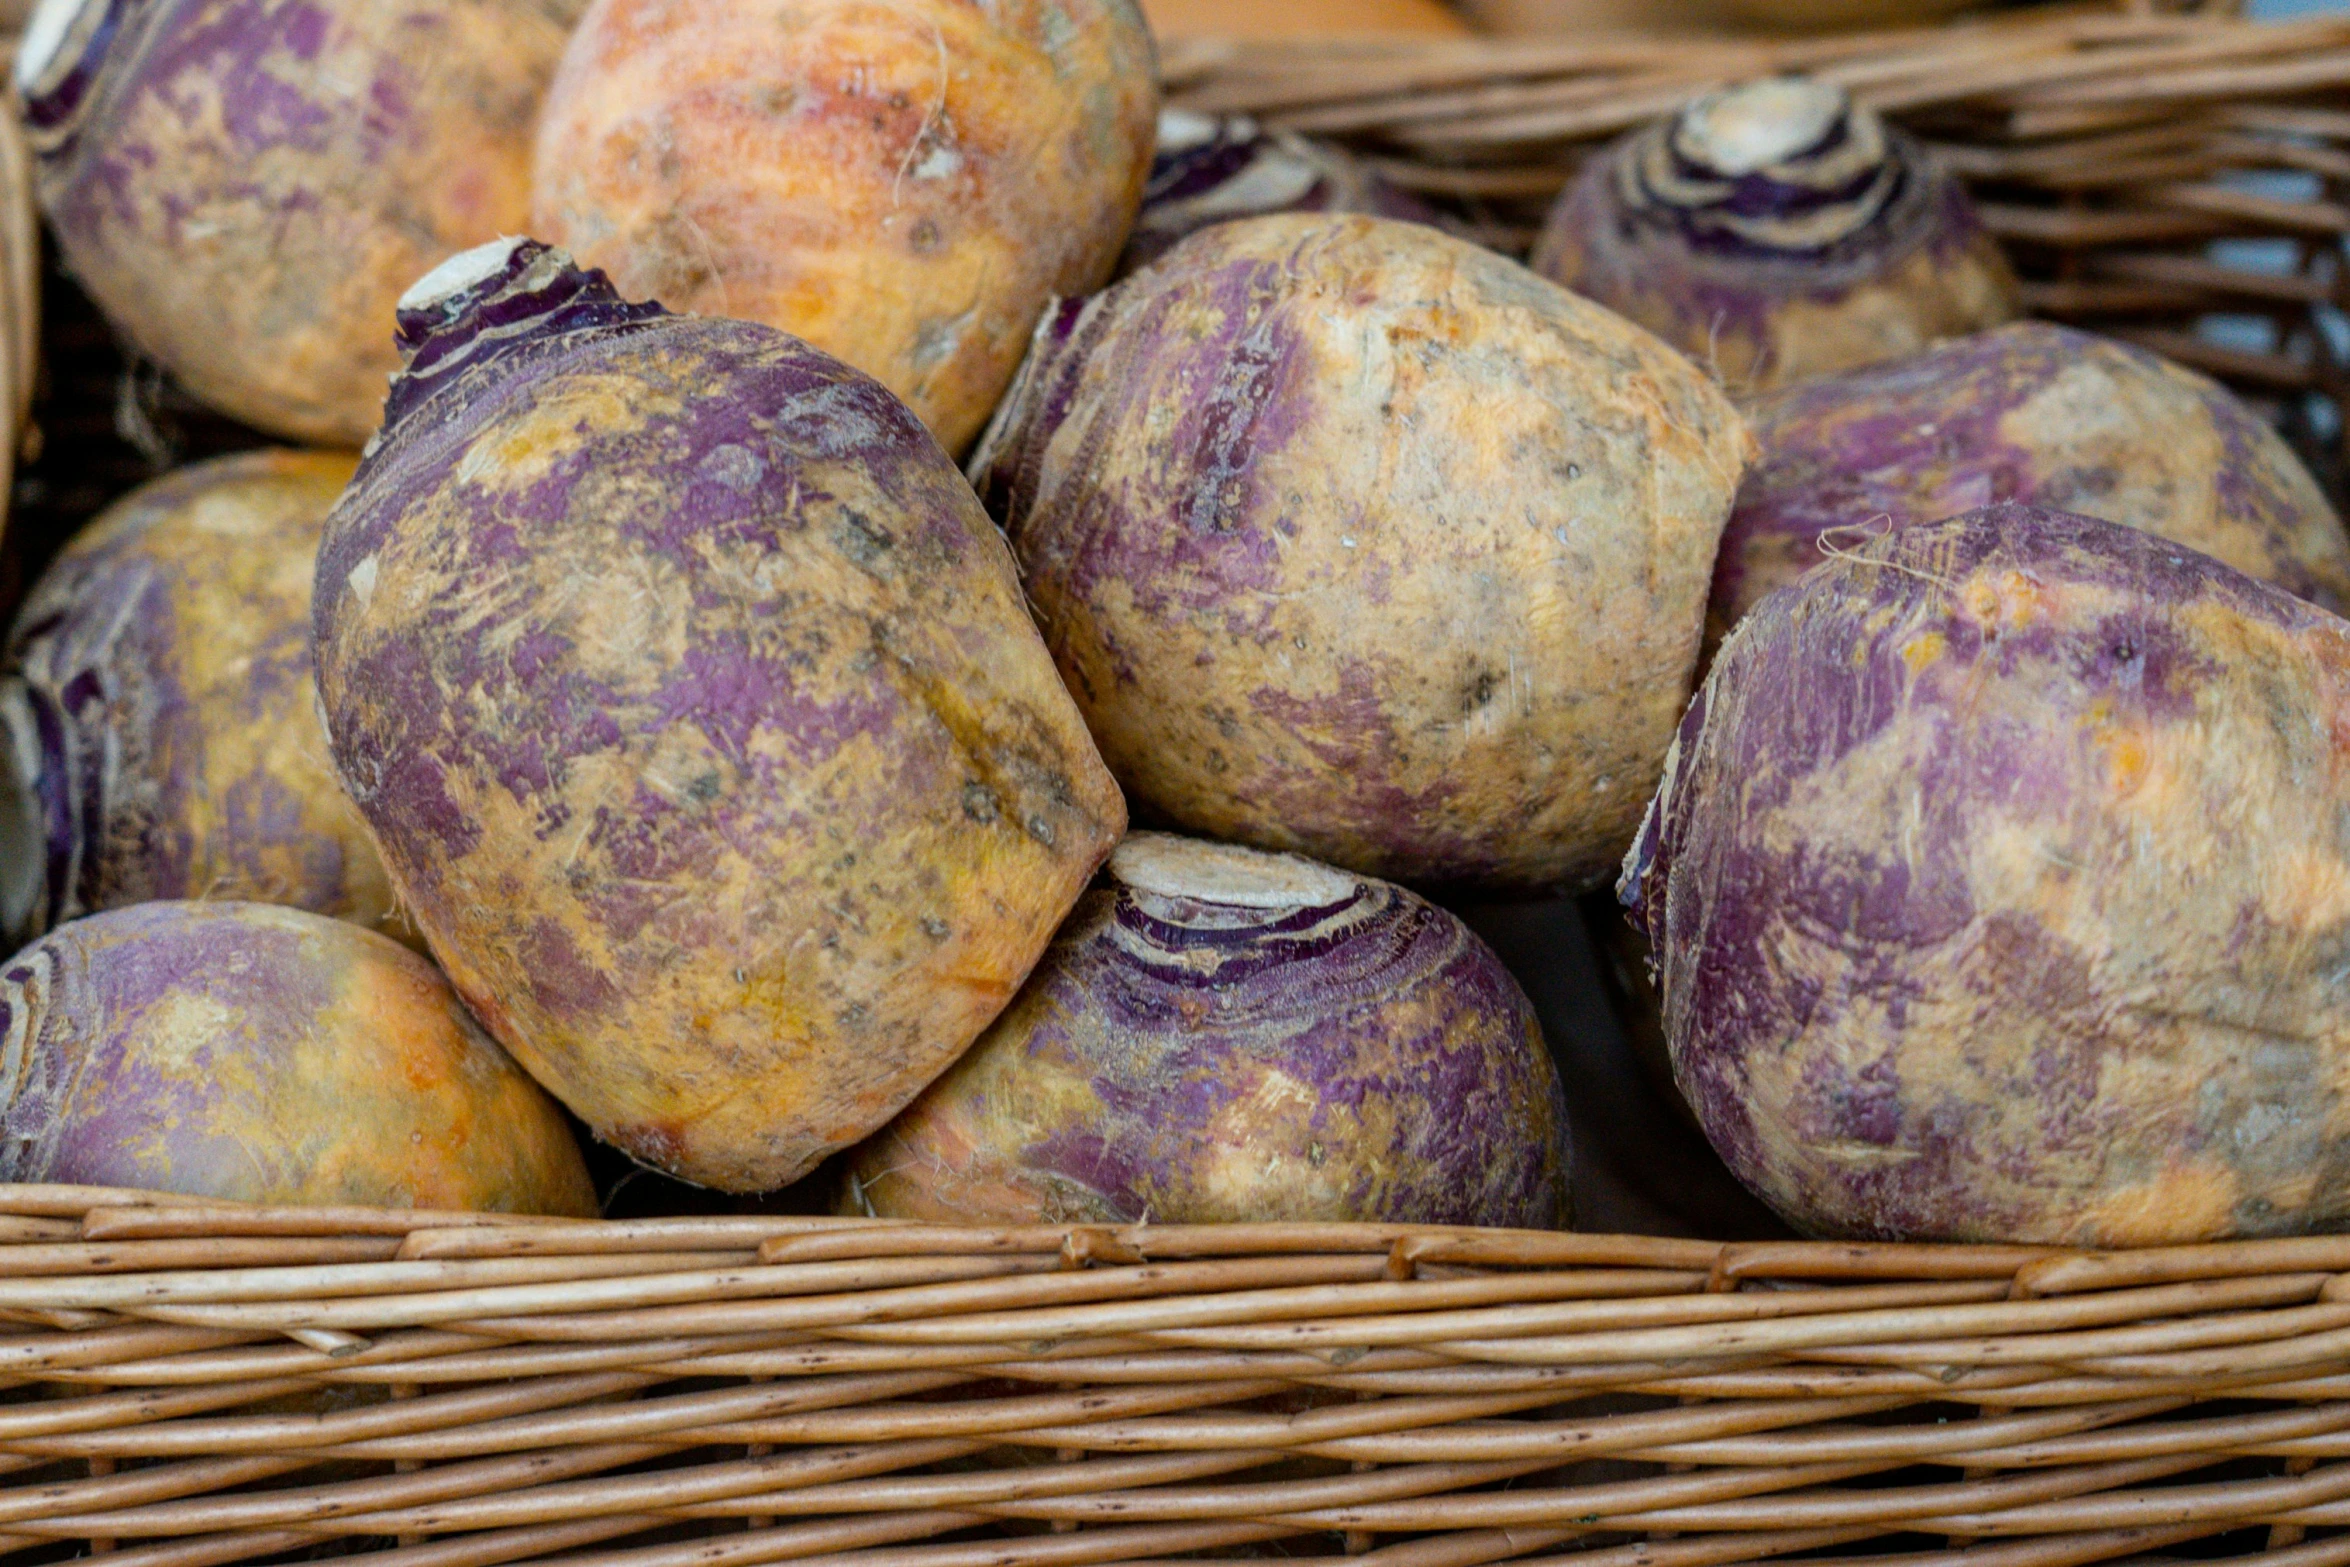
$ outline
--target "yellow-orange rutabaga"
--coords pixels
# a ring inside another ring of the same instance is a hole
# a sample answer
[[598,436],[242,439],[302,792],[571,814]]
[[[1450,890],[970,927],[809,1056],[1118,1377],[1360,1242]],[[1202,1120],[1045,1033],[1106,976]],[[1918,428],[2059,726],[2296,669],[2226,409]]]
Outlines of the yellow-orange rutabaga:
[[969,444],[1009,382],[1047,298],[1097,288],[1109,275],[1136,211],[1151,159],[1157,82],[1149,34],[1130,0],[597,0],[573,38],[550,95],[537,142],[532,231],[611,275],[622,292],[684,310],[756,320],[787,330],[878,379],[905,401],[950,451]]

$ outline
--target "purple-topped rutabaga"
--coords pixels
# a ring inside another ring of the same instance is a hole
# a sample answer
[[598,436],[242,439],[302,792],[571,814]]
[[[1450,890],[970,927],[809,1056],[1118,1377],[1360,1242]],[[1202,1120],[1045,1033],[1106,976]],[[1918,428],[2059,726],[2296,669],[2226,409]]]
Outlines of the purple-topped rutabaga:
[[845,1212],[969,1223],[1375,1221],[1555,1228],[1568,1222],[1569,1129],[1561,1088],[1530,1003],[1495,954],[1456,918],[1406,890],[1294,857],[1141,832],[1113,851],[1103,883],[1083,898],[1014,1005],[952,1069],[852,1158]]
[[1932,521],[1998,501],[2030,503],[2121,523],[2189,547],[2339,613],[2350,606],[2350,538],[2320,488],[2278,434],[2223,386],[2143,349],[2048,323],[2021,322],[1942,344],[1915,358],[1789,387],[1756,399],[1745,409],[1761,452],[1742,484],[1716,563],[1708,632],[1715,640],[1767,594],[1812,568],[1859,523],[1882,529]]
[[345,454],[259,451],[192,465],[131,492],[73,539],[24,601],[8,646],[8,675],[0,681],[0,833],[0,931],[12,946],[91,911],[157,899],[204,897],[284,903],[383,929],[395,920],[390,887],[365,827],[335,781],[312,693],[310,583],[320,529],[354,464]]
[[1875,537],[1764,600],[1729,637],[1688,714],[1621,887],[1656,951],[1674,1073],[1714,1144],[1739,1177],[1801,1229],[1836,1237],[2127,1246],[2334,1229],[2350,1220],[2350,623],[2183,547],[2115,523],[2005,504]]
[[1159,115],[1156,149],[1141,208],[1117,268],[1121,276],[1149,263],[1190,233],[1217,222],[1281,212],[1349,212],[1424,223],[1438,222],[1435,210],[1338,145],[1264,127],[1246,115],[1209,115],[1182,109],[1164,109]]
[[608,1141],[683,1178],[742,1192],[778,1187],[884,1123],[1002,1010],[1125,825],[1123,806],[1027,614],[1010,554],[955,468],[909,411],[876,382],[772,328],[630,304],[558,251],[510,240],[451,259],[401,301],[400,334],[410,367],[391,393],[385,427],[326,526],[314,597],[319,683],[336,769],[376,836],[403,906],[489,1030]]
[[1628,844],[1693,678],[1713,554],[1750,442],[1736,412],[1716,386],[1652,335],[1495,254],[1434,228],[1354,215],[1288,214],[1217,223],[1098,295],[1050,311],[970,470],[1020,557],[1031,604],[1112,769],[1134,796],[1177,826],[1398,879],[1526,889],[1597,884]]
[[430,963],[387,938],[304,911],[250,903],[153,902],[100,913],[59,927],[0,968],[0,1180],[129,1187],[256,1203],[339,1204],[594,1216],[597,1198],[563,1113],[475,1024]]
[[40,0],[14,64],[20,112],[36,155],[38,193],[72,272],[134,346],[172,371],[197,397],[250,424],[292,438],[355,448],[376,428],[386,377],[398,366],[388,341],[393,301],[417,274],[455,250],[521,227],[528,213],[530,130],[565,39],[572,6],[537,0]]
[[1912,139],[1830,84],[1782,75],[1716,91],[1623,138],[1588,162],[1554,205],[1534,252],[1535,270],[1647,326],[1742,394],[1916,354],[1938,338],[1995,327],[2019,314],[2014,278],[1962,191]]

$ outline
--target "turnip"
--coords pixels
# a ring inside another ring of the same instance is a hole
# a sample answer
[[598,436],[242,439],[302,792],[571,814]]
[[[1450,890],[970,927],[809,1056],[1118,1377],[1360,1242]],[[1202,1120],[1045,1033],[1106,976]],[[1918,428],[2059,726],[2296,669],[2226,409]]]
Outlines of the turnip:
[[1461,921],[1403,889],[1294,857],[1141,832],[1113,852],[1103,885],[1082,899],[1025,990],[976,1046],[852,1159],[847,1211],[963,1222],[1355,1220],[1555,1227],[1567,1218],[1568,1130],[1560,1085],[1529,1002],[1497,957]]
[[2350,538],[2317,485],[2275,431],[2220,385],[2142,349],[2046,323],[2024,322],[1946,343],[1916,358],[1791,387],[1758,399],[1746,410],[1761,453],[1744,481],[1717,561],[1709,627],[1717,637],[1766,594],[1816,565],[1845,529],[1865,520],[1880,528],[1936,520],[1995,501],[2027,502],[2122,523],[2187,546],[2338,612],[2350,605]]
[[1027,615],[1010,555],[951,461],[880,384],[772,328],[623,303],[605,279],[539,244],[509,240],[454,258],[411,290],[400,315],[409,368],[392,389],[384,432],[327,523],[314,594],[319,683],[335,767],[380,844],[394,887],[459,991],[508,1050],[606,1138],[647,1163],[730,1191],[776,1188],[881,1125],[964,1048],[1009,1000],[1124,825],[1123,804]]
[[1993,327],[2019,314],[2014,279],[1960,186],[1937,169],[1918,144],[1831,85],[1804,78],[1774,77],[1707,94],[1669,118],[1633,132],[1590,161],[1556,202],[1534,252],[1536,270],[1650,328],[1743,393],[1904,357],[1943,337]]
[[409,281],[452,251],[521,227],[528,210],[529,130],[565,39],[563,7],[538,0],[41,0],[15,59],[15,80],[37,157],[40,198],[74,274],[131,342],[175,373],[195,395],[237,418],[286,437],[356,447],[376,428],[389,372],[393,303]]
[[312,565],[325,516],[354,467],[344,455],[267,451],[196,464],[132,492],[75,537],[21,607],[0,692],[0,914],[12,945],[90,911],[156,899],[208,897],[285,903],[380,928],[393,919],[390,887],[365,827],[335,781],[313,696],[309,618]]
[[1005,389],[1048,297],[1098,288],[1117,261],[1149,170],[1157,100],[1152,43],[1131,0],[628,0],[598,0],[574,37],[549,97],[537,144],[532,230],[611,274],[622,291],[687,310],[758,320],[792,332],[881,380],[953,451],[968,445]]
[[389,939],[308,912],[251,903],[156,902],[105,912],[65,925],[17,954],[0,973],[0,1180],[113,1185],[253,1202],[504,1210],[589,1217],[597,1208],[583,1159],[561,1110],[484,1035],[429,963]]
[[1692,679],[1714,549],[1749,445],[1738,415],[1712,382],[1648,333],[1491,252],[1421,224],[1311,213],[1236,220],[1198,231],[1143,271],[1052,314],[970,470],[1018,552],[1049,643],[1113,770],[1138,800],[1176,825],[1396,879],[1537,888],[1597,881],[1630,840]]
[[1353,212],[1420,222],[1437,222],[1435,210],[1338,145],[1264,127],[1246,115],[1217,116],[1169,108],[1159,115],[1156,150],[1142,205],[1118,268],[1122,275],[1150,262],[1186,235],[1212,223],[1279,212]]
[[2195,552],[2130,528],[2033,507],[2002,505],[1882,535],[1764,600],[1729,637],[1689,713],[1622,887],[1656,950],[1673,1071],[1716,1147],[1740,1178],[1801,1229],[1836,1236],[2120,1247],[2341,1228],[2350,1216],[2350,725],[2350,623]]

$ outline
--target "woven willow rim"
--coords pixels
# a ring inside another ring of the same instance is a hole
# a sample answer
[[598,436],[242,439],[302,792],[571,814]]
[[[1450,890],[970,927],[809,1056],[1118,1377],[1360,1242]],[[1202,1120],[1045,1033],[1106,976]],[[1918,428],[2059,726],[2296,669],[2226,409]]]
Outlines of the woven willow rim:
[[1588,1567],[1700,1567],[1880,1538],[2005,1567],[2115,1560],[2257,1524],[2292,1564],[2350,1561],[2350,1536],[2304,1539],[2350,1516],[2350,1236],[2094,1254],[2032,1247],[1751,1244],[1371,1224],[966,1228],[807,1218],[723,1217],[590,1222],[355,1209],[250,1208],[88,1188],[0,1187],[0,1369],[0,1552],[92,1541],[118,1567],[194,1567],[347,1546],[404,1567],[557,1559],[577,1567],[700,1567],[796,1560],[878,1567],[1020,1567],[1260,1554],[1419,1567],[1529,1559]]

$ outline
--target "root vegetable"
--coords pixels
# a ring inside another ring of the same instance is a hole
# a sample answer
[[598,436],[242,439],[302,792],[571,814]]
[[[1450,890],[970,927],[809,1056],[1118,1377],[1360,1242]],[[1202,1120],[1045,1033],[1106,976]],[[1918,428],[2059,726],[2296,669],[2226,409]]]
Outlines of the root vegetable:
[[1425,226],[1353,216],[1288,214],[1216,224],[1091,300],[1066,302],[1049,319],[971,470],[1018,552],[1048,640],[1113,770],[1138,799],[1179,826],[1392,878],[1523,887],[1590,884],[1628,844],[1691,681],[1714,549],[1748,446],[1738,415],[1710,381],[1647,333],[1489,252]]
[[364,825],[334,779],[313,695],[310,631],[311,570],[324,518],[354,466],[345,455],[272,451],[228,457],[181,470],[131,493],[78,535],[41,578],[19,613],[0,699],[1,914],[14,944],[91,911],[157,899],[204,897],[278,902],[380,928],[395,920],[390,887]]
[[968,1223],[1376,1221],[1554,1227],[1566,1221],[1569,1133],[1560,1085],[1528,1000],[1491,950],[1454,917],[1404,890],[1292,857],[1141,832],[1113,852],[1104,884],[1084,898],[1017,1001],[971,1051],[852,1159],[850,1211]]
[[22,114],[37,153],[39,193],[71,270],[131,342],[176,374],[196,396],[247,423],[295,439],[356,447],[377,427],[393,354],[393,304],[408,282],[453,251],[521,227],[528,213],[529,131],[566,36],[564,6],[516,0],[41,0],[15,61]]
[[799,336],[884,382],[954,452],[968,446],[1007,385],[1047,298],[1100,287],[1124,244],[1150,165],[1157,88],[1150,36],[1128,0],[707,0],[599,0],[577,31],[548,100],[538,139],[532,230],[611,274],[622,292],[680,309],[762,321]]
[[0,1180],[124,1186],[251,1202],[477,1209],[592,1217],[597,1204],[580,1151],[558,1107],[472,1022],[431,964],[386,938],[304,911],[250,903],[153,902],[102,913],[66,925],[16,955],[0,972],[0,1027],[10,1047],[0,1062]]
[[1820,563],[1835,530],[1938,520],[1992,502],[2017,501],[2104,518],[2183,544],[2337,612],[2350,606],[2350,537],[2313,479],[2275,431],[2219,384],[2136,347],[2047,323],[2025,322],[1946,343],[1916,358],[1788,388],[1755,400],[1746,410],[1762,453],[1741,487],[1716,566],[1709,630],[1717,638],[1766,594]]
[[410,366],[391,394],[385,431],[328,522],[314,595],[319,684],[336,768],[377,838],[401,898],[466,1001],[516,1057],[606,1138],[647,1163],[729,1191],[776,1188],[881,1125],[961,1051],[1009,1000],[1124,825],[1123,806],[1025,611],[1010,555],[954,467],[901,403],[870,378],[773,329],[629,304],[557,251],[515,240],[456,257],[412,290],[401,313]]
[[2010,504],[1886,534],[1767,599],[1731,634],[1690,712],[1622,887],[1655,946],[1675,1077],[1731,1169],[1792,1222],[1813,1233],[1893,1239],[2127,1246],[2339,1229],[2350,1215],[2350,734],[2350,623],[2182,547],[2103,521]]
[[1118,267],[1122,275],[1149,263],[1185,236],[1212,223],[1282,212],[1347,212],[1434,223],[1435,211],[1338,145],[1265,128],[1246,115],[1214,116],[1170,108],[1159,115],[1157,148],[1139,214]]
[[1778,76],[1707,94],[1667,119],[1634,132],[1589,162],[1555,204],[1534,252],[1534,269],[1650,328],[1743,393],[1913,355],[1942,337],[1998,326],[2019,314],[2014,278],[1963,192],[1911,139],[1829,84]]

